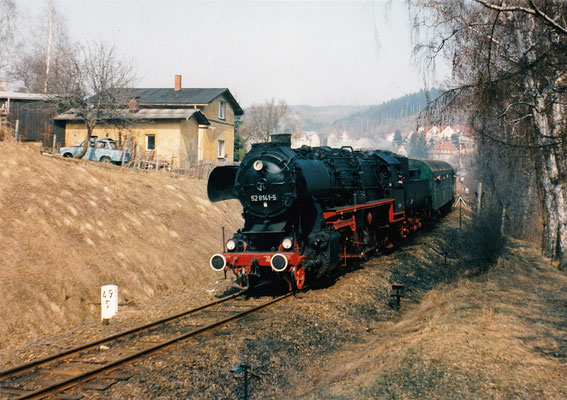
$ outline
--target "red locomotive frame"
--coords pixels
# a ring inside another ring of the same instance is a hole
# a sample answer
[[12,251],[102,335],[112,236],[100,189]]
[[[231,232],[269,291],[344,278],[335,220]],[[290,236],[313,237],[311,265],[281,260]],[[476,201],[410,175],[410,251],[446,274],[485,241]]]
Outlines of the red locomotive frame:
[[[416,230],[422,226],[422,218],[417,217],[411,218],[406,218],[405,212],[394,212],[396,199],[390,198],[374,202],[343,207],[321,212],[327,225],[346,235],[350,232],[354,237],[354,244],[365,245],[357,240],[357,218],[365,216],[372,222],[372,211],[388,207],[387,214],[388,218],[386,222],[392,226],[399,223],[399,235],[404,238],[408,233]],[[238,276],[245,274],[250,274],[254,263],[260,267],[270,267],[276,272],[283,272],[289,268],[293,274],[295,285],[298,289],[302,289],[305,282],[305,271],[302,265],[306,256],[299,253],[299,245],[295,242],[293,246],[293,251],[284,251],[281,244],[277,252],[246,252],[246,245],[243,252],[221,253],[226,262],[224,270],[231,270]],[[363,259],[366,255],[360,251],[354,252],[349,252],[345,243],[340,257],[343,261],[341,266],[347,266],[347,259]],[[286,267],[280,271],[276,270],[272,264],[273,258],[278,256],[286,259]],[[283,278],[292,286],[285,273]],[[373,247],[368,250],[377,250],[377,247]]]

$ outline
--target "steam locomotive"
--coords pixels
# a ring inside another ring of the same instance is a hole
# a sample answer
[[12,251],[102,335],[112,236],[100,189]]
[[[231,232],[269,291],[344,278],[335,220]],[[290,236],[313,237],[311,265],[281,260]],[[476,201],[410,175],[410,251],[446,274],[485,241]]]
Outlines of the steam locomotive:
[[271,142],[255,144],[239,166],[232,165],[216,167],[209,176],[207,192],[211,202],[238,198],[243,207],[244,227],[226,242],[226,251],[211,256],[210,265],[216,271],[232,271],[241,285],[251,287],[262,281],[283,278],[291,287],[303,288],[305,282],[334,274],[338,269],[392,247],[394,243],[439,215],[450,210],[455,192],[455,176],[452,167],[446,162],[415,160],[386,151],[355,151],[350,147],[337,148],[304,146],[298,149],[291,149],[291,136],[287,134],[273,135]]

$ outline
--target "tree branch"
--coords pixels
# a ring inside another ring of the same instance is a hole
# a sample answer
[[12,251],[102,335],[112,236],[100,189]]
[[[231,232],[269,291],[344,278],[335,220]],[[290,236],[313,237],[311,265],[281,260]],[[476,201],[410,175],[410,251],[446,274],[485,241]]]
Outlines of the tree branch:
[[528,8],[519,6],[499,6],[488,2],[484,0],[473,0],[479,3],[485,7],[496,11],[503,12],[521,12],[536,16],[544,20],[546,24],[547,24],[560,32],[565,35],[567,35],[567,29],[556,22],[548,15],[541,11],[536,5],[533,0],[527,0],[532,8]]

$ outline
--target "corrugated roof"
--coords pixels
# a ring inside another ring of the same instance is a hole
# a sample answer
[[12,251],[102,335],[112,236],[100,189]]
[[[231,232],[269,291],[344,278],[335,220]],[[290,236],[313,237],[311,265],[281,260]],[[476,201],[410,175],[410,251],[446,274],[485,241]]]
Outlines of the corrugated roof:
[[126,90],[129,96],[138,98],[140,105],[191,105],[208,104],[221,95],[225,96],[233,108],[236,115],[242,115],[243,111],[240,106],[230,92],[228,88],[183,88],[177,91],[172,88],[135,88]]
[[[137,112],[124,111],[125,117],[129,119],[136,120],[178,120],[189,119],[193,117],[196,119],[199,124],[203,124],[210,125],[210,123],[206,117],[197,109],[141,109]],[[79,121],[83,119],[73,110],[70,110],[55,117],[54,120],[64,120]]]
[[47,100],[49,99],[48,95],[44,94],[32,93],[24,93],[5,91],[0,91],[0,99],[5,99],[28,100]]

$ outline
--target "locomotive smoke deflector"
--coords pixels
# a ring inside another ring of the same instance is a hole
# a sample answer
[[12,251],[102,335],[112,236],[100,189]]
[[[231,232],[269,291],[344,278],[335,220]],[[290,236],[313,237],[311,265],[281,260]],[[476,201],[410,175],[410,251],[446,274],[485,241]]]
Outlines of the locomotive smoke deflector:
[[235,186],[235,178],[238,170],[238,166],[221,166],[213,169],[208,180],[207,191],[210,202],[216,202],[224,200],[234,199],[238,198]]

